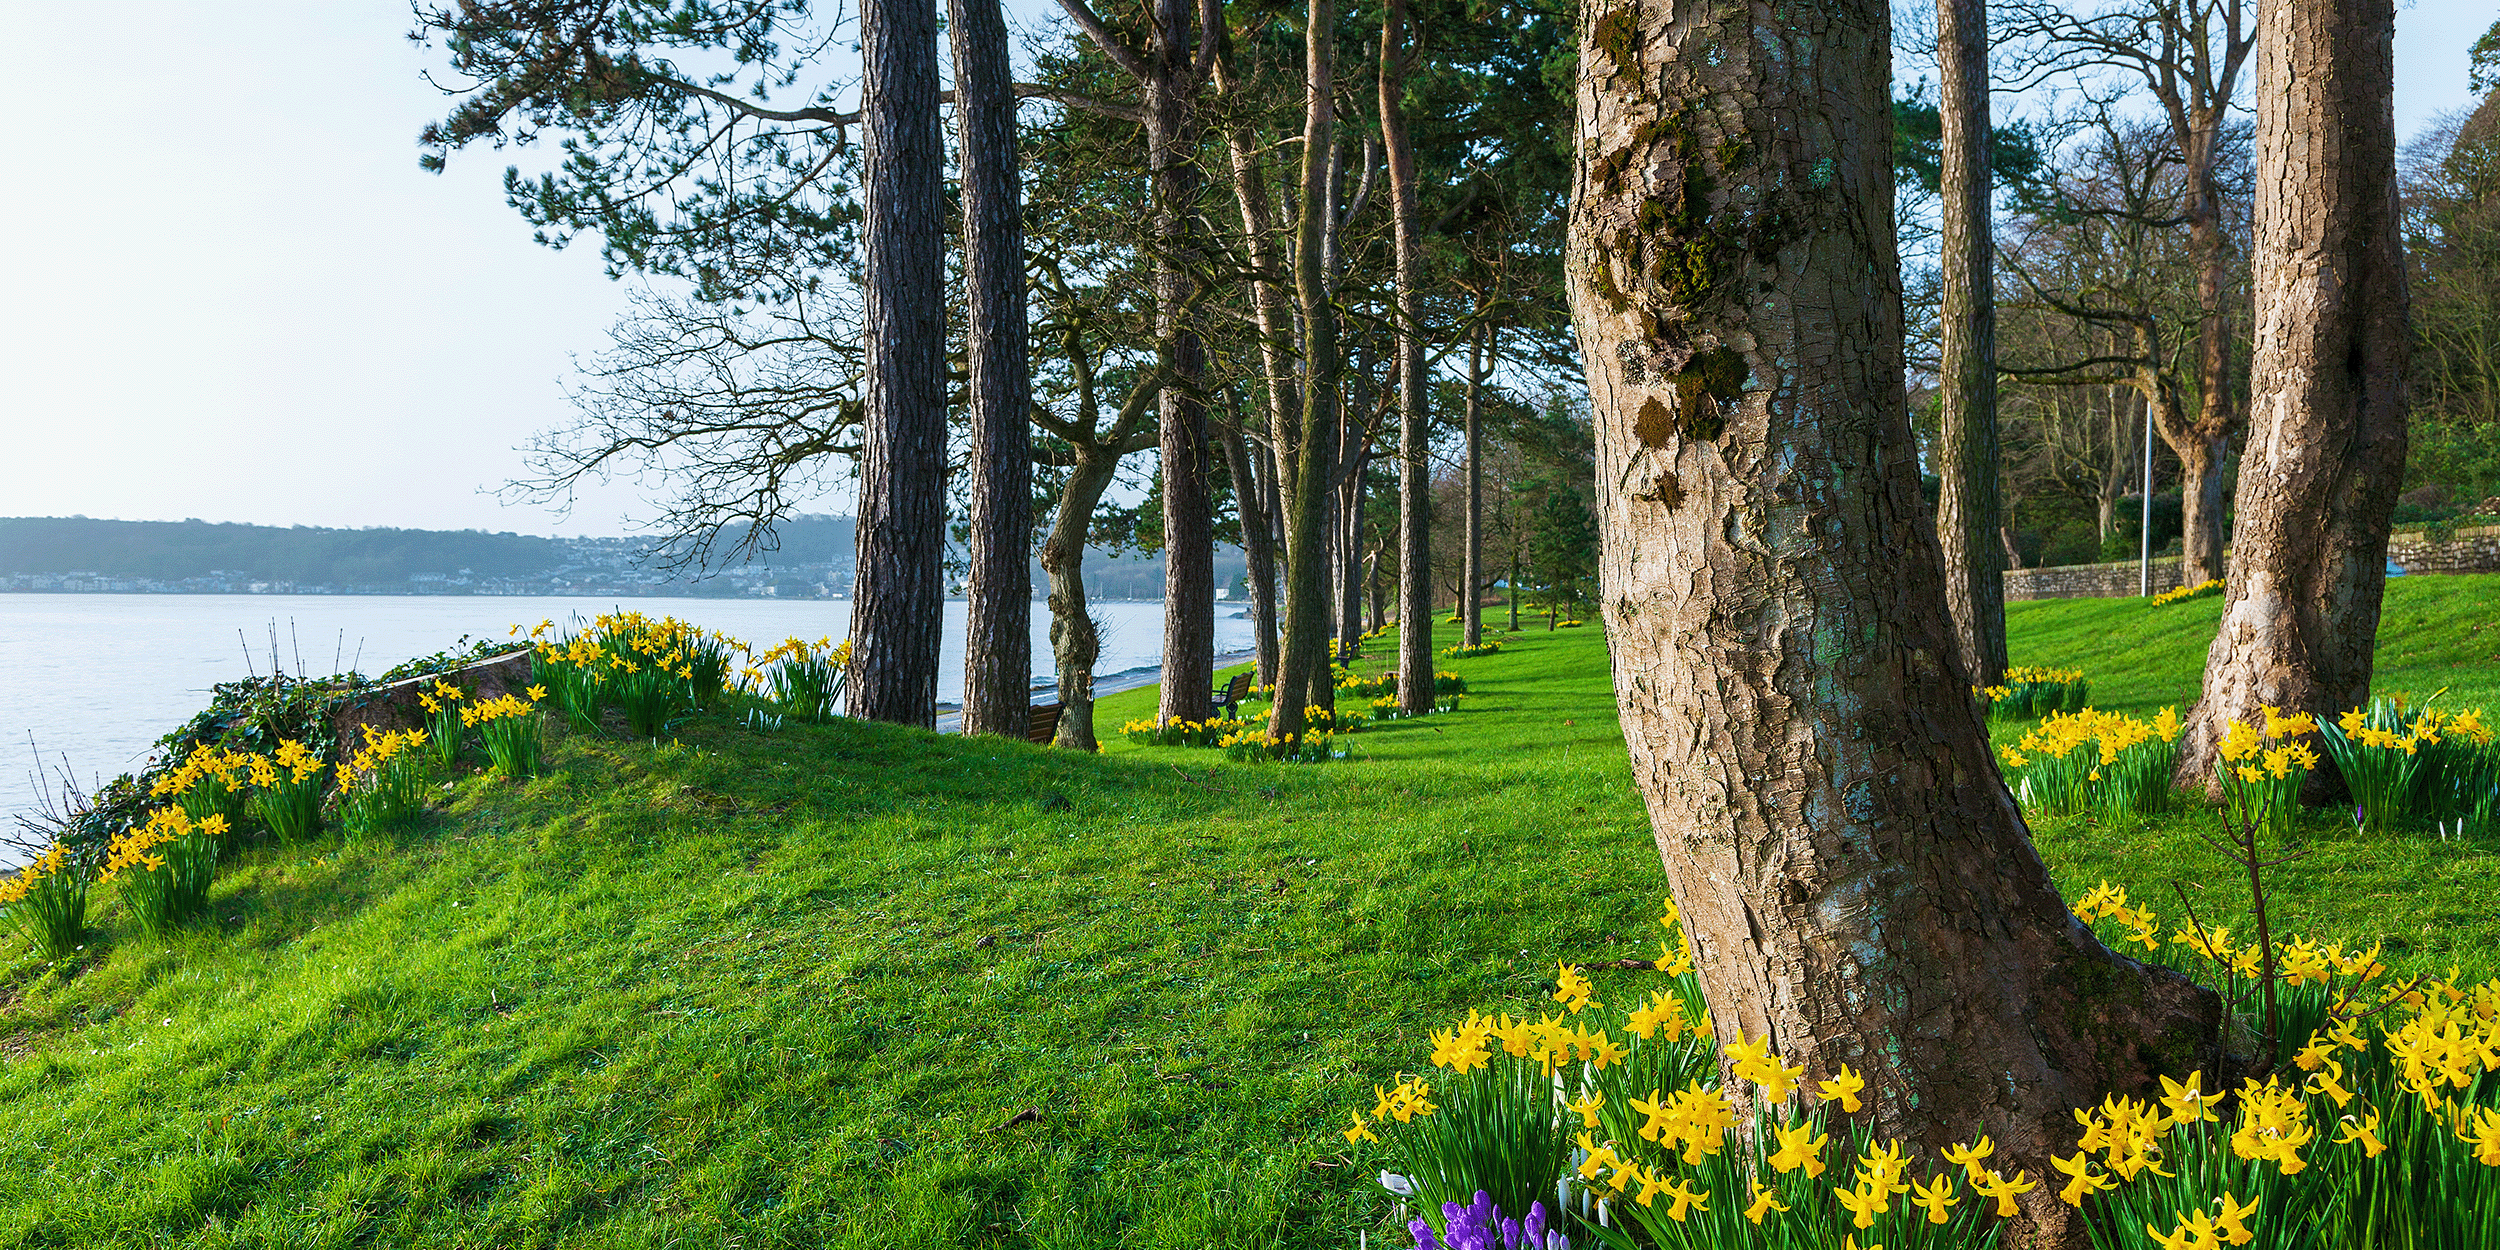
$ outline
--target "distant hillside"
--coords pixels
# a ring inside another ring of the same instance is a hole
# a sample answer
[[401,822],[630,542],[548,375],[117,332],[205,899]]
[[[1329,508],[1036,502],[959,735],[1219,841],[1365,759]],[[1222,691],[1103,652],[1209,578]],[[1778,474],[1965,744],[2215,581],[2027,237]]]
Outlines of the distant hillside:
[[468,571],[485,577],[525,577],[561,566],[570,558],[567,545],[555,539],[506,533],[388,529],[284,528],[231,523],[118,521],[75,518],[0,518],[0,574],[64,574],[84,571],[119,577],[171,580],[212,576],[221,571],[272,580],[332,584],[402,583],[417,575]]
[[[0,518],[0,590],[243,593],[660,594],[805,597],[846,594],[855,564],[855,518],[808,514],[777,526],[778,547],[709,574],[669,573],[645,557],[641,540],[626,538],[551,538],[505,533],[377,528],[274,527],[234,523],[131,521],[66,518]],[[1089,592],[1100,599],[1152,599],[1162,595],[1161,555],[1090,550],[1087,567]],[[1243,573],[1243,555],[1229,546],[1216,553],[1217,585],[1233,586]],[[1037,563],[1032,572],[1038,598],[1047,582]]]

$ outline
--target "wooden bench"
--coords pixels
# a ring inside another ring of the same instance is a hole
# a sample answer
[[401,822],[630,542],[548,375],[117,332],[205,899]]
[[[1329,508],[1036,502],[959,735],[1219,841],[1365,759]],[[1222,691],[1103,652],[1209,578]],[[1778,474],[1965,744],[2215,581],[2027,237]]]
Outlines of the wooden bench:
[[1233,676],[1225,686],[1212,692],[1211,714],[1230,714],[1237,710],[1240,702],[1253,684],[1253,674],[1247,671]]
[[1029,709],[1026,734],[1028,742],[1047,745],[1055,739],[1056,729],[1063,711],[1063,704],[1053,703],[1034,705]]

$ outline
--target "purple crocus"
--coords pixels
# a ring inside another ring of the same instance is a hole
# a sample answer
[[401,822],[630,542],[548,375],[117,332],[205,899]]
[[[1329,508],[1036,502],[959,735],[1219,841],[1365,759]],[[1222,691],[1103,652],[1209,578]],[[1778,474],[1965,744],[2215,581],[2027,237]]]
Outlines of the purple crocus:
[[1444,1226],[1437,1242],[1425,1222],[1419,1219],[1409,1226],[1417,1238],[1417,1250],[1569,1250],[1569,1240],[1557,1230],[1549,1231],[1546,1213],[1541,1200],[1532,1204],[1524,1221],[1504,1217],[1485,1191],[1478,1191],[1467,1207],[1451,1202],[1443,1203]]

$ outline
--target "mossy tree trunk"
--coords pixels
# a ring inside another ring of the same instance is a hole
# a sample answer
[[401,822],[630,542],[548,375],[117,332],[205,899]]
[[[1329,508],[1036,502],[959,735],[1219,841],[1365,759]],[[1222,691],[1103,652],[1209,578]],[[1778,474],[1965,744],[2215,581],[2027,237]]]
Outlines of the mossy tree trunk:
[[1410,35],[1406,0],[1388,0],[1383,16],[1379,68],[1379,102],[1394,232],[1398,331],[1395,349],[1400,421],[1397,604],[1399,631],[1398,697],[1401,709],[1413,715],[1431,711],[1433,701],[1428,375],[1421,325],[1424,260],[1414,154],[1404,117],[1405,78],[1419,52],[1420,41]]
[[[2258,719],[2262,705],[2329,715],[2367,702],[2381,604],[2390,520],[2406,454],[2405,366],[2409,345],[2392,104],[2393,0],[2268,0],[2259,6],[2255,82],[2257,121],[2253,268],[2256,312],[2250,429],[2238,479],[2234,555],[2229,563],[2223,615],[2181,755],[2182,782],[2211,785],[2217,740],[2228,721]],[[2333,777],[2324,771],[2313,776],[2314,797],[2332,797]]]
[[1299,430],[1290,452],[1294,481],[1287,495],[1285,610],[1278,679],[1269,730],[1272,737],[1303,734],[1315,687],[1329,683],[1327,594],[1328,534],[1340,410],[1340,353],[1326,257],[1335,204],[1330,156],[1336,146],[1334,51],[1335,0],[1309,0],[1306,23],[1306,93],[1293,263],[1295,304],[1304,326]]
[[[1875,0],[1811,0],[1771,12],[1731,1],[1604,0],[1582,23],[1576,176],[1565,270],[1596,422],[1604,606],[1626,741],[1722,1041],[1761,1037],[1816,1079],[1847,1063],[1867,1076],[1873,1129],[1933,1147],[1989,1133],[2007,1163],[2046,1176],[2045,1157],[2072,1146],[2071,1108],[2213,1063],[2221,1008],[2211,993],[2106,950],[2061,901],[2000,778],[1959,668],[1902,389],[1903,328],[1892,214],[1888,8]],[[2064,1236],[2066,1211],[2049,1184],[2023,1199],[2042,1231]]]

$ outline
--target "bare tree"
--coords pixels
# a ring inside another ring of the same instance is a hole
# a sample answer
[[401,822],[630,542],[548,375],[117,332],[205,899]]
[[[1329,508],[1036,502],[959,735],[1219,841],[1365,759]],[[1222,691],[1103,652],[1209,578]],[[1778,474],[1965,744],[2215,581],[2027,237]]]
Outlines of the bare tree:
[[2329,714],[2367,702],[2383,589],[2389,526],[2406,454],[2406,363],[2410,342],[2392,116],[2394,0],[2260,0],[2256,83],[2258,196],[2253,247],[2256,326],[2251,437],[2239,474],[2237,542],[2225,590],[2225,608],[2179,759],[2181,782],[2214,785],[2215,751],[2225,726],[2270,706]]
[[2089,14],[2074,14],[2050,0],[2018,0],[2012,7],[2011,33],[2039,41],[2038,73],[2121,74],[2147,90],[2160,107],[2181,166],[2185,194],[2181,212],[2195,269],[2197,305],[2194,406],[2155,404],[2156,428],[2181,461],[2186,575],[2191,583],[2223,576],[2222,477],[2228,437],[2244,423],[2235,361],[2234,314],[2239,305],[2223,170],[2230,114],[2254,37],[2243,0],[2118,0]]
[[[1867,1076],[1874,1132],[1940,1146],[1984,1129],[2013,1163],[2038,1169],[2072,1140],[2071,1108],[2214,1055],[2220,1004],[2177,974],[2141,967],[2106,950],[2062,903],[2003,784],[1958,664],[1941,585],[1941,555],[1923,511],[1903,384],[1903,325],[1894,237],[1887,8],[1876,0],[1812,0],[1763,25],[1746,8],[1615,3],[1587,13],[1579,42],[1581,142],[1566,272],[1596,424],[1603,600],[1626,739],[1721,1040],[1764,1039],[1812,1079],[1848,1062]],[[2027,1215],[2055,1236],[2069,1212],[2046,1187],[2025,1197]]]
[[570,395],[579,420],[532,436],[523,449],[532,473],[505,488],[510,498],[562,502],[583,482],[625,475],[663,481],[673,489],[648,524],[662,564],[676,568],[715,567],[777,548],[774,526],[794,504],[827,488],[831,475],[850,472],[857,456],[860,425],[858,323],[842,287],[758,309],[644,293],[633,296],[632,311],[611,330],[611,347],[589,359]]
[[1140,370],[1110,422],[1103,421],[1096,346],[1087,339],[1096,324],[1055,266],[1044,262],[1052,293],[1050,323],[1044,329],[1061,343],[1060,365],[1065,371],[1064,415],[1037,404],[1031,421],[1062,446],[1042,450],[1043,460],[1065,471],[1040,557],[1047,579],[1058,698],[1062,708],[1054,741],[1060,747],[1088,751],[1099,749],[1093,721],[1093,671],[1100,652],[1099,632],[1090,614],[1083,574],[1084,554],[1101,498],[1114,480],[1122,459],[1156,445],[1157,432],[1150,423],[1169,372],[1159,363]]

